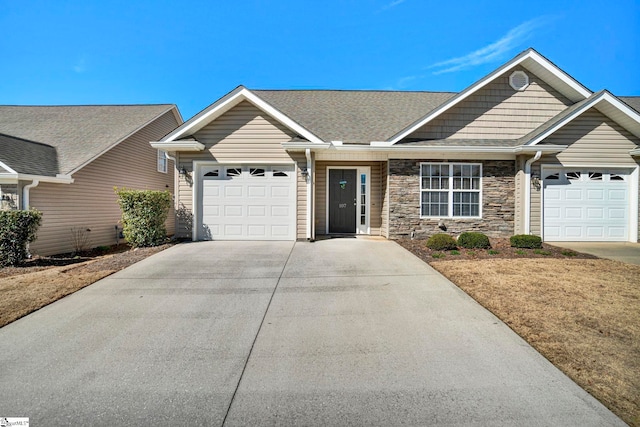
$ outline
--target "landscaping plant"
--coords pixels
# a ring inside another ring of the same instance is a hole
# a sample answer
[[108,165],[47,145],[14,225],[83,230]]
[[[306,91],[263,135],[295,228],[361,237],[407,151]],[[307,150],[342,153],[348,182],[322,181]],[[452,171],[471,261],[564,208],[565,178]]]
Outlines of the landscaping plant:
[[41,223],[42,213],[34,209],[30,210],[14,210],[0,211],[0,266],[15,266],[28,257],[28,253],[27,244],[36,240],[37,235],[37,231]]
[[439,233],[431,236],[427,241],[426,244],[427,247],[434,250],[453,250],[457,249],[457,245],[455,239],[451,236],[447,234],[443,233]]
[[520,248],[537,249],[542,248],[542,241],[539,236],[531,235],[526,235],[523,234],[519,235],[515,235],[510,238],[510,243],[512,247]]
[[469,249],[486,249],[491,248],[489,238],[485,234],[478,232],[464,232],[459,235],[457,242],[458,246]]
[[118,202],[122,212],[123,234],[128,243],[134,247],[158,246],[166,241],[166,229],[164,224],[167,218],[172,201],[172,196],[168,191],[134,190],[123,188],[119,189],[115,188],[115,191],[118,196]]

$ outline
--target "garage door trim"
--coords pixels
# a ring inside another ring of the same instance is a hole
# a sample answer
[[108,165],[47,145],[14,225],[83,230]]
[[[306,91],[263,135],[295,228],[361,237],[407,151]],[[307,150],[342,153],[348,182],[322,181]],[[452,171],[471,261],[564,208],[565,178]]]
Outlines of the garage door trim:
[[293,229],[294,239],[297,234],[297,169],[297,162],[268,161],[262,162],[223,162],[201,161],[193,161],[193,172],[190,177],[193,186],[192,213],[193,218],[192,227],[192,241],[199,241],[199,231],[202,227],[202,221],[201,214],[203,206],[203,193],[201,176],[203,168],[209,168],[219,166],[222,168],[232,166],[240,166],[244,167],[255,166],[267,166],[271,167],[284,166],[293,167],[294,177],[294,189],[292,197],[292,208],[294,212],[292,225]]

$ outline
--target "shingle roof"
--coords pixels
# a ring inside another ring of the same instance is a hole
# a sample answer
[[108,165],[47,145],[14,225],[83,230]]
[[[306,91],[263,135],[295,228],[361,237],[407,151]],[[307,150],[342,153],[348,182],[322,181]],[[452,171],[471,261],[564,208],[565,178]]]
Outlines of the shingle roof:
[[424,147],[439,147],[443,146],[462,147],[514,147],[522,144],[517,140],[511,139],[451,139],[429,140],[405,139],[398,143],[397,146]]
[[54,147],[48,145],[6,135],[0,133],[0,160],[15,171],[22,174],[27,174],[47,176],[54,176],[59,172],[56,151]]
[[324,141],[342,141],[347,144],[368,144],[372,141],[384,141],[396,133],[440,105],[456,94],[449,92],[408,92],[386,91],[345,91],[323,90],[251,90],[258,96]]
[[632,97],[617,97],[621,100],[634,109],[638,112],[640,113],[640,96],[634,96]]
[[[162,105],[120,105],[98,106],[0,106],[0,133],[14,137],[48,145],[54,148],[57,153],[58,173],[67,174],[86,163],[161,114],[176,106],[164,104]],[[31,166],[35,169],[50,170],[50,165],[44,163]],[[4,143],[0,148],[4,149]]]

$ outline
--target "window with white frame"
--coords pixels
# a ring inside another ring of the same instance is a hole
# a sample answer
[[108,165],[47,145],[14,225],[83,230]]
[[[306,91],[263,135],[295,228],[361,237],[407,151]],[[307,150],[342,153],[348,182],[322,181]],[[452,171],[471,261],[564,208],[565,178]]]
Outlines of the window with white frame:
[[157,171],[163,173],[167,173],[167,165],[168,161],[164,151],[160,150],[157,150]]
[[421,163],[420,173],[421,183],[421,217],[480,217],[482,164],[470,163]]

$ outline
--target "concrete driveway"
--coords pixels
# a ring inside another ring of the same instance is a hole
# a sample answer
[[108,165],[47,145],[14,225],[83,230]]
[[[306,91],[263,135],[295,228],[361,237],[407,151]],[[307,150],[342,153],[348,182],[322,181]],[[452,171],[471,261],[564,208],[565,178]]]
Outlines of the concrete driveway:
[[210,242],[183,244],[164,251],[1,329],[0,382],[3,387],[0,416],[29,417],[33,425],[421,425],[541,425],[586,426],[625,425],[613,414],[561,373],[501,322],[424,263],[393,242],[362,239],[336,239],[310,243],[276,242]]
[[552,245],[569,249],[579,252],[590,254],[602,258],[610,259],[632,264],[640,265],[640,243],[622,242],[551,242]]

